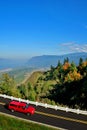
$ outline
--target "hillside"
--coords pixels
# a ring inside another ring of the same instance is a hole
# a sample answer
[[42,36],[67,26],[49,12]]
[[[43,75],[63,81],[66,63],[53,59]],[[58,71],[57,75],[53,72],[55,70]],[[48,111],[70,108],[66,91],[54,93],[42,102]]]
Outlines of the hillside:
[[40,77],[44,74],[43,73],[42,71],[34,71],[36,72],[32,72],[28,78],[25,83],[26,85],[29,81],[31,85],[34,86],[36,83],[39,77]]
[[79,62],[79,59],[82,58],[83,58],[84,61],[87,57],[87,53],[71,53],[73,54],[59,55],[61,56],[53,55],[46,55],[33,57],[30,59],[29,60],[27,63],[28,66],[32,67],[45,68],[49,68],[52,64],[52,66],[56,66],[58,63],[59,60],[62,64],[65,58],[66,59],[68,57],[70,62],[72,62],[72,61],[76,64],[80,63]]
[[[37,100],[41,102],[46,102],[52,104],[57,104],[66,105],[73,108],[86,109],[87,109],[87,75],[87,60],[84,61],[80,60],[79,59],[79,64],[77,67],[76,64],[73,62],[71,63],[66,60],[65,61],[63,64],[60,63],[60,61],[56,67],[51,66],[50,70],[46,71],[43,73],[39,73],[39,77],[35,76],[37,74],[38,76],[38,72],[33,73],[28,81],[30,83],[29,86],[31,83],[30,91],[31,91],[35,92],[33,94],[35,95],[32,95],[33,99]],[[35,80],[33,81],[32,79],[31,81],[31,78]],[[32,83],[33,85],[33,90],[32,87]],[[34,82],[34,85],[33,83]]]

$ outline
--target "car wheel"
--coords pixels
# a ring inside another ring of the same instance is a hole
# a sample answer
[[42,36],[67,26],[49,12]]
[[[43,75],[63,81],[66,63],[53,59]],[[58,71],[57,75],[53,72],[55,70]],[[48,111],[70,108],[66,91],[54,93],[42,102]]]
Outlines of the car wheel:
[[14,112],[13,108],[12,110],[11,108],[11,112]]
[[29,116],[32,114],[28,113],[26,114]]

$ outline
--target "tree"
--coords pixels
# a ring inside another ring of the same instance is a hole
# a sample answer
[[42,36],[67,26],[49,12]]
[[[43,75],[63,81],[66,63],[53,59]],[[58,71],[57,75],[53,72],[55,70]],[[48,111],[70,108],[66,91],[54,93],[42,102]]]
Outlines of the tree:
[[33,90],[29,92],[29,96],[28,99],[34,101],[35,101],[36,97],[36,92]]
[[83,60],[81,57],[79,61],[79,66],[82,66]]
[[65,62],[63,66],[64,71],[68,69],[69,69],[70,65],[70,63],[69,62]]
[[70,71],[73,72],[73,71],[77,71],[77,68],[74,62],[72,62],[70,67]]
[[68,58],[64,59],[64,64],[67,62],[69,62],[69,58],[67,57]]
[[27,98],[26,92],[27,92],[26,88],[24,84],[21,84],[18,88],[18,89],[20,93],[22,98]]
[[73,72],[70,71],[66,76],[65,78],[65,82],[69,82],[76,81],[82,79],[82,77],[80,73],[74,70]]
[[2,76],[0,80],[1,81],[0,84],[0,92],[8,95],[18,96],[19,94],[17,90],[16,84],[13,77],[12,78],[9,74],[5,73],[3,74],[2,75]]
[[57,68],[60,68],[62,65],[59,59],[57,66]]

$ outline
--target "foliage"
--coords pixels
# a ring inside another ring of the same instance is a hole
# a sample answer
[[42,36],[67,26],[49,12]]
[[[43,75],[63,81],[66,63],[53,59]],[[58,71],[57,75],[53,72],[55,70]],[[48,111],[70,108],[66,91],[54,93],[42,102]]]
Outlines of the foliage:
[[16,84],[13,78],[14,77],[12,77],[6,73],[4,73],[1,78],[0,81],[0,93],[3,93],[8,95],[19,96],[20,94],[16,91],[17,89]]
[[[54,85],[54,86],[52,90],[48,90],[50,91],[50,95],[49,93],[48,97],[50,100],[54,100],[57,103],[67,105],[70,107],[83,109],[87,109],[87,104],[86,106],[87,102],[87,61],[81,62],[84,60],[80,59],[80,61],[79,66],[77,66],[73,63],[70,64],[69,62],[64,62],[64,63],[61,67],[61,72],[59,69],[58,73],[59,72],[61,76],[58,76],[58,78],[60,82]],[[58,67],[54,69],[54,70],[59,68]]]

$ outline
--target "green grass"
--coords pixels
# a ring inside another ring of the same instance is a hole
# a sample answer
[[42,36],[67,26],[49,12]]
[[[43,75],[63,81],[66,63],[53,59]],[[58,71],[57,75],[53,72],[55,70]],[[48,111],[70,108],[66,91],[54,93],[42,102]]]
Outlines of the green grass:
[[0,115],[0,130],[57,130],[54,128],[49,127],[42,125],[40,125],[38,124],[25,121],[11,117],[1,114]]

